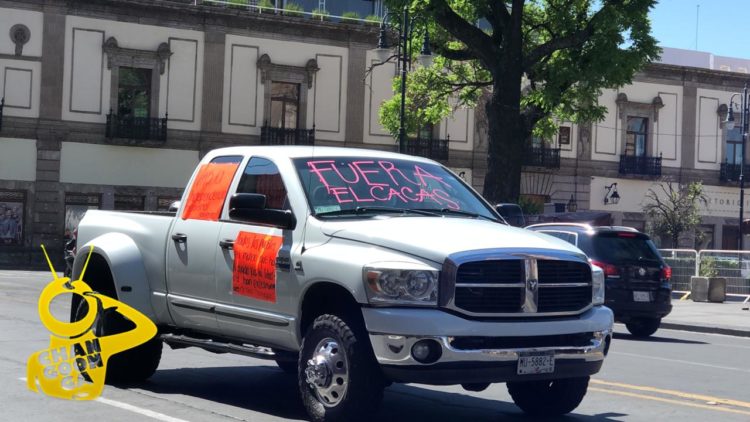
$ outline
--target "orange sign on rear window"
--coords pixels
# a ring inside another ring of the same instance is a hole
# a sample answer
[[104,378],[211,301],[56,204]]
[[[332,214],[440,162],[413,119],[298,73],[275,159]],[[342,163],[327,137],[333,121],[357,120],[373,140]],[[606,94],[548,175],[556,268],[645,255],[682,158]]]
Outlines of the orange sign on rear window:
[[201,166],[191,188],[182,216],[183,219],[191,219],[215,221],[219,219],[224,202],[230,185],[239,163],[208,163]]
[[276,259],[282,243],[282,236],[277,236],[240,231],[233,245],[234,255],[234,261],[232,287],[233,293],[272,303],[276,303]]

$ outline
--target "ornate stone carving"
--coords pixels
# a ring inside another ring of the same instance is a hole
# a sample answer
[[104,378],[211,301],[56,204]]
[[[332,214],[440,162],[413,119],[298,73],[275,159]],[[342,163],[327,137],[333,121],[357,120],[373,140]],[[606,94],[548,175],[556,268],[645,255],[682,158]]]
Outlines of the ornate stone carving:
[[12,41],[15,45],[15,56],[21,56],[23,51],[23,46],[30,41],[31,34],[29,29],[26,25],[20,24],[16,24],[11,27],[10,32],[10,37]]
[[166,67],[166,61],[172,54],[168,43],[161,43],[155,51],[121,48],[114,37],[110,37],[104,42],[103,49],[107,56],[107,65],[109,70],[114,66],[125,66],[158,69],[160,74],[164,74]]
[[259,58],[256,64],[261,73],[260,81],[264,84],[268,80],[273,80],[277,79],[286,80],[297,76],[301,76],[308,89],[312,88],[313,81],[315,73],[320,70],[315,59],[309,59],[304,67],[276,64],[272,62],[269,54],[262,54]]

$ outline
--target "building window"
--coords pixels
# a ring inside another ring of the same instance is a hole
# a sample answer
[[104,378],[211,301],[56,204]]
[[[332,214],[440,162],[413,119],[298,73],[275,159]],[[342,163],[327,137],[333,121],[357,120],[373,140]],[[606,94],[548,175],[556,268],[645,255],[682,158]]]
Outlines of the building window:
[[269,125],[274,128],[296,129],[298,127],[299,117],[300,95],[300,84],[295,83],[279,82],[273,81],[271,85],[271,109]]
[[742,142],[741,129],[738,127],[736,127],[731,130],[725,130],[726,142],[726,152],[725,159],[728,164],[741,164],[742,158]]
[[152,69],[127,67],[120,67],[119,72],[118,85],[117,114],[121,117],[129,117],[146,118],[151,116],[151,99]]
[[101,197],[99,194],[79,194],[73,193],[65,195],[65,210],[64,233],[64,237],[68,239],[78,226],[87,211],[91,209],[100,209]]
[[145,200],[144,196],[128,195],[115,195],[114,200],[114,209],[124,211],[144,211]]
[[627,127],[625,149],[625,155],[636,156],[647,156],[647,141],[648,119],[643,117],[636,117],[628,116],[627,121]]
[[25,193],[17,191],[0,191],[0,246],[7,245],[21,245],[23,242],[23,222],[25,206]]

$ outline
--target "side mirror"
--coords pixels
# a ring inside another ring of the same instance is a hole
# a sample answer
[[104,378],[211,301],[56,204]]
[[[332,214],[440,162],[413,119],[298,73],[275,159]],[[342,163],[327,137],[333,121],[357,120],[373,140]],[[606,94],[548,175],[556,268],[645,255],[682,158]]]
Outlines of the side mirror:
[[296,220],[293,213],[289,210],[285,210],[269,209],[265,208],[266,204],[266,196],[261,194],[240,193],[232,196],[229,203],[229,216],[231,219],[245,222],[278,227],[283,229],[292,230],[296,227]]
[[181,205],[181,201],[175,201],[171,203],[168,209],[168,212],[177,212],[179,209]]

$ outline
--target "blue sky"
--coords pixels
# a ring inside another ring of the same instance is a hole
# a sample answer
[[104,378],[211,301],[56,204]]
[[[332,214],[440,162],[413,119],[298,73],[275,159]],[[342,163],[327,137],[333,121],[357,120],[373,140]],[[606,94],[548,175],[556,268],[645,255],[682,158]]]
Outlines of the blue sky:
[[659,0],[650,15],[652,24],[652,33],[661,46],[695,50],[696,46],[696,6],[700,5],[699,12],[697,38],[697,50],[709,52],[716,55],[750,59],[750,0]]

